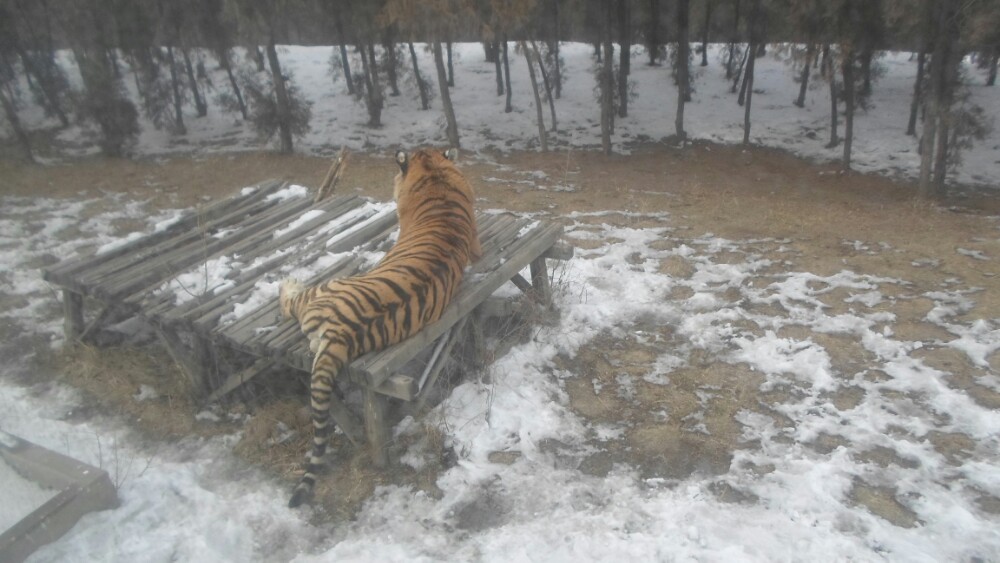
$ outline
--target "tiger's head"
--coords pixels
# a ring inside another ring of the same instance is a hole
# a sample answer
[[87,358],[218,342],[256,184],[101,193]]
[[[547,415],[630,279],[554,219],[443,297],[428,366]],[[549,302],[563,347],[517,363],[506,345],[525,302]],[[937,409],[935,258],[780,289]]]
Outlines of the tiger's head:
[[444,152],[430,149],[421,149],[410,155],[403,151],[397,151],[395,158],[400,172],[394,177],[394,199],[398,204],[401,196],[405,194],[407,188],[411,186],[417,180],[439,170],[451,170],[457,172],[457,168],[454,163],[457,158],[457,149],[451,148]]
[[293,278],[286,278],[280,282],[279,289],[279,301],[281,314],[283,319],[289,319],[293,317],[293,313],[292,306],[294,298],[300,294],[304,288],[303,284],[299,281]]

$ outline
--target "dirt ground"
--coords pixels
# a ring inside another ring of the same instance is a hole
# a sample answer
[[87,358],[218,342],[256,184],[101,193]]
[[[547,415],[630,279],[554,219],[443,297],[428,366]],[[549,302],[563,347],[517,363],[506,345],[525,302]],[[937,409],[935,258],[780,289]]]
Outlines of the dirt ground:
[[[914,198],[914,186],[880,177],[841,172],[833,165],[815,165],[777,151],[696,143],[682,150],[659,144],[639,147],[626,157],[579,151],[485,155],[461,164],[477,191],[479,207],[549,213],[558,218],[575,211],[619,210],[641,214],[667,213],[678,237],[712,234],[729,239],[787,239],[796,252],[795,269],[828,276],[845,269],[913,282],[906,292],[930,291],[952,278],[974,287],[997,288],[997,261],[976,261],[956,249],[1000,257],[1000,239],[997,235],[1000,196],[970,192],[945,202],[929,203]],[[640,379],[658,354],[649,339],[605,337],[562,366],[580,376],[565,383],[572,410],[591,421],[629,424],[624,436],[582,461],[580,469],[593,475],[607,474],[615,463],[626,460],[648,475],[680,479],[694,472],[721,473],[727,469],[741,429],[732,417],[740,408],[783,399],[758,395],[761,376],[744,366],[704,360],[672,373],[670,387],[647,385]],[[188,207],[225,197],[242,187],[275,177],[317,187],[330,164],[326,159],[268,154],[240,155],[130,161],[95,159],[41,168],[0,160],[0,194],[72,198],[81,193],[126,192],[160,207]],[[318,491],[332,518],[349,517],[378,484],[403,481],[434,493],[434,475],[450,461],[432,420],[426,422],[427,431],[401,438],[408,445],[441,452],[441,462],[416,471],[399,466],[384,472],[370,469],[364,452],[343,443]],[[308,434],[283,442],[274,428],[309,428],[299,402],[278,399],[255,406],[236,405],[229,408],[256,414],[238,451],[291,480],[306,448]],[[390,155],[352,154],[339,189],[389,200],[395,167]],[[143,373],[133,359],[75,351],[60,359],[78,385],[97,394],[110,364],[125,364],[124,372]],[[928,340],[945,337],[923,319],[932,304],[913,298],[896,307],[897,331],[903,339]],[[914,518],[884,489],[859,482],[854,500],[900,526],[915,526]],[[170,424],[150,423],[146,429],[164,439],[198,433],[199,424],[191,423],[194,406],[176,393],[179,412]],[[828,350],[837,368],[852,374],[851,365],[863,363],[865,352],[854,342],[838,342],[835,336],[810,335]],[[962,374],[970,363],[962,355],[943,350],[928,353],[927,363]],[[1000,291],[986,291],[977,296],[976,318],[1000,318]],[[961,376],[955,378],[979,403],[1000,409],[1000,395]],[[634,395],[598,393],[600,386],[614,387],[624,373],[638,380]],[[634,226],[663,226],[647,216],[620,214],[599,219]],[[120,409],[135,419],[157,420],[155,414],[129,410],[131,391],[116,399]],[[680,278],[693,273],[682,261],[663,261],[662,270]],[[684,413],[698,414],[708,433],[685,431]],[[961,451],[961,437],[939,436],[941,452]],[[640,326],[636,328],[669,341],[669,327]],[[720,499],[743,503],[741,492],[723,488],[716,492]],[[707,401],[699,389],[707,382],[726,390]],[[847,406],[858,399],[847,390],[832,401]],[[162,358],[150,357],[147,372],[164,371]],[[843,296],[829,296],[830,307],[843,307]],[[668,425],[659,414],[665,410],[677,414]],[[820,439],[815,446],[819,450],[837,447]],[[914,269],[914,262],[934,263],[934,267]],[[983,506],[999,506],[997,499],[986,498]],[[992,370],[1000,369],[1000,360],[993,354]],[[867,252],[872,248],[892,248],[893,252]],[[883,462],[898,463],[889,452]]]

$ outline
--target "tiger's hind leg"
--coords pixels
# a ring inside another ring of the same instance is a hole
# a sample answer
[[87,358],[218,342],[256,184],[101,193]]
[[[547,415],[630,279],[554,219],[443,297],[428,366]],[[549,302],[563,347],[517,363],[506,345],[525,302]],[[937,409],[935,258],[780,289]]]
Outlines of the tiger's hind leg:
[[330,415],[331,396],[336,392],[334,379],[346,362],[342,359],[342,348],[332,344],[328,341],[321,340],[314,361],[310,387],[312,419],[314,429],[313,446],[306,460],[304,474],[295,488],[289,503],[289,508],[294,508],[308,501],[312,498],[317,476],[323,465],[323,460],[334,425]]

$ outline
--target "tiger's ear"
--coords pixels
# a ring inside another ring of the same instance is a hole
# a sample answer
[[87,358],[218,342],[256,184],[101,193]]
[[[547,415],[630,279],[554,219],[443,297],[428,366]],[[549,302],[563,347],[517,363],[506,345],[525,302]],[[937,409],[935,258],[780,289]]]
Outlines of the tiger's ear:
[[408,156],[405,151],[400,150],[396,152],[395,159],[400,169],[401,174],[404,176],[406,175],[408,168]]
[[458,148],[452,147],[445,151],[444,154],[445,158],[452,162],[456,162],[458,157]]

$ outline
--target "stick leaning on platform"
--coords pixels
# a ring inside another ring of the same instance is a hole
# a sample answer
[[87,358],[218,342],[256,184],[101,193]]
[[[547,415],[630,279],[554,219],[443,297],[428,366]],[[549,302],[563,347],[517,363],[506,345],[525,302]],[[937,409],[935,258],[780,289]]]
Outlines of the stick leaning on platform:
[[327,173],[317,192],[314,203],[317,203],[333,194],[336,186],[346,166],[348,153],[345,147],[342,147]]

